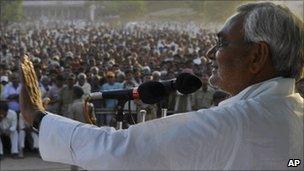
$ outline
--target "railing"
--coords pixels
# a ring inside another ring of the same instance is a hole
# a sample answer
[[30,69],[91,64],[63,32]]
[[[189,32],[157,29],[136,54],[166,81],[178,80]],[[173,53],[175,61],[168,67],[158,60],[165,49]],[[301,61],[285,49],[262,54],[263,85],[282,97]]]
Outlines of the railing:
[[[146,115],[147,111],[143,112],[145,110],[130,110],[132,111],[127,110],[123,110],[124,113],[126,117],[125,121],[129,124],[134,124],[142,122],[145,122]],[[100,126],[104,126],[104,116],[107,115],[111,115],[115,116],[116,115],[116,111],[115,109],[103,108],[95,108],[94,110],[96,118],[97,118],[97,125]],[[175,113],[180,113],[176,111],[167,111],[164,115],[162,111],[162,113],[161,117],[165,117],[165,116],[174,114]],[[137,117],[140,116],[142,117]],[[141,120],[138,120],[139,119]]]
[[[101,115],[110,114],[115,115],[116,113],[115,109],[101,108],[95,108],[94,111],[95,111],[95,115]],[[130,114],[128,113],[132,114],[133,115],[141,114],[140,113],[139,111],[131,110],[131,112],[128,110],[124,110],[122,111],[126,114]],[[182,112],[169,110],[167,111],[167,115],[170,115],[176,113],[180,113]]]

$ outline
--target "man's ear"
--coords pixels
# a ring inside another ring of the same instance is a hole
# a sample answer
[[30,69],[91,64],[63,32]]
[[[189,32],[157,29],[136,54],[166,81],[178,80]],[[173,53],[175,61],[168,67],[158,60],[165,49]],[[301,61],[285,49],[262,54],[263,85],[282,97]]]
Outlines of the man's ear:
[[252,48],[253,52],[250,60],[249,71],[254,74],[258,73],[264,66],[267,62],[268,60],[272,60],[270,58],[270,52],[269,45],[265,42],[259,42],[254,44]]

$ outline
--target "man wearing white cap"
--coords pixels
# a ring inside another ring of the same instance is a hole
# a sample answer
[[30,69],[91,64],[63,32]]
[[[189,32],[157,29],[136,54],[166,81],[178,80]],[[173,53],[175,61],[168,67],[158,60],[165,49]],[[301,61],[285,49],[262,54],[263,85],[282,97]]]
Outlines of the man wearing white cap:
[[8,77],[6,76],[1,76],[0,83],[0,99],[4,99],[3,95],[3,91],[5,86],[8,82]]

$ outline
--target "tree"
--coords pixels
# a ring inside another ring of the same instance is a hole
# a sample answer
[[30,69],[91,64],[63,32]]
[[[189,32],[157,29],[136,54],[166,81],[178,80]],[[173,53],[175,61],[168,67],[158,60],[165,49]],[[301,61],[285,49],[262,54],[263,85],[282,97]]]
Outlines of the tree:
[[19,0],[18,1],[16,0],[8,1],[10,0],[1,0],[0,2],[0,6],[1,10],[0,17],[1,22],[6,23],[8,23],[16,21],[20,21],[23,17],[23,7],[22,5],[23,1]]
[[100,1],[96,3],[99,5],[104,6],[104,13],[106,13],[112,15],[119,15],[125,17],[127,17],[139,15],[143,14],[146,10],[146,1]]
[[235,12],[235,8],[241,4],[245,3],[247,1],[226,1],[220,0],[222,1],[189,1],[189,7],[193,8],[195,10],[202,16],[202,20],[206,22],[222,22],[226,20],[227,18],[227,16],[229,16]]
[[202,12],[204,10],[204,6],[206,1],[188,1],[188,6],[194,10],[198,12]]

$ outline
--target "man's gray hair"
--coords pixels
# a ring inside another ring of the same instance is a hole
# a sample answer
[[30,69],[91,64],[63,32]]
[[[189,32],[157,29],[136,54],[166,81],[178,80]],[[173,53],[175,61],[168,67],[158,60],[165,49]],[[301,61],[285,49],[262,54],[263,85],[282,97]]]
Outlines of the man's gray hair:
[[299,79],[303,77],[304,71],[304,67],[303,44],[304,44],[303,37],[303,22],[294,15],[287,7],[283,7],[269,2],[262,3],[252,3],[240,6],[237,11],[242,15],[244,13],[244,26],[245,36],[244,34],[245,41],[254,42],[264,42],[268,44],[270,48],[271,57],[273,65],[280,76],[294,78]]

